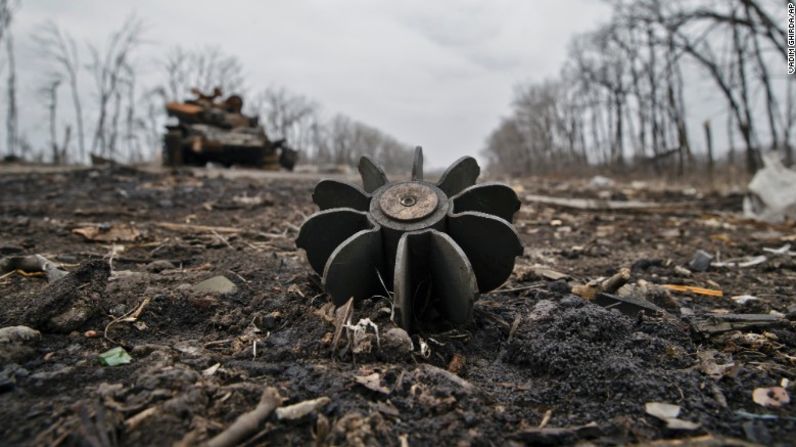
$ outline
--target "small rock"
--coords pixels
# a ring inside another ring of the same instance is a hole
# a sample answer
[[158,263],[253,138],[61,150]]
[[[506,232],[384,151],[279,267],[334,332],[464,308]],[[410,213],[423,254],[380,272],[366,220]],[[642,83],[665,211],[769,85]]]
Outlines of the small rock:
[[647,402],[645,405],[645,409],[646,413],[659,419],[665,420],[678,417],[682,407],[673,404],[658,402]]
[[697,272],[702,272],[707,271],[710,266],[713,259],[712,255],[703,250],[697,250],[694,254],[691,260],[688,265],[691,270]]
[[790,399],[789,395],[786,389],[782,387],[775,387],[765,388],[759,387],[761,388],[755,388],[752,394],[753,400],[756,404],[766,407],[772,407],[777,408],[789,403]]
[[411,338],[405,330],[396,327],[390,329],[383,334],[381,338],[381,350],[383,354],[395,359],[407,355],[413,351],[414,347]]
[[238,290],[237,286],[225,276],[219,275],[203,281],[193,286],[192,289],[194,292],[205,293],[214,293],[222,295],[233,294]]
[[740,305],[742,305],[746,304],[750,302],[759,300],[758,298],[752,295],[737,295],[739,296],[735,296],[731,297],[732,301]]
[[685,268],[681,266],[675,266],[674,269],[674,273],[680,276],[687,277],[691,276],[692,272],[686,268]]
[[165,270],[170,270],[176,268],[173,263],[167,260],[156,260],[146,265],[146,270],[153,273],[159,273]]
[[10,343],[25,342],[39,339],[41,336],[41,332],[26,326],[12,326],[0,328],[0,343]]

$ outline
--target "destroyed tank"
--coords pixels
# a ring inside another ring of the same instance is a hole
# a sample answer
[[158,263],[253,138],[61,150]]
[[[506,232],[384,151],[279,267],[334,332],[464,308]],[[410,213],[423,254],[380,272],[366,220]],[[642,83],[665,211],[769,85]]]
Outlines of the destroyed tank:
[[197,98],[181,102],[168,102],[165,107],[169,117],[177,122],[167,124],[164,139],[163,163],[167,166],[203,166],[210,162],[229,167],[234,165],[259,168],[269,170],[278,170],[282,168],[292,171],[298,159],[298,152],[286,145],[286,141],[282,139],[272,141],[267,136],[257,117],[249,116],[242,113],[243,99],[238,95],[231,95],[221,101],[222,93],[217,87],[211,94],[207,95],[196,89],[191,90]]

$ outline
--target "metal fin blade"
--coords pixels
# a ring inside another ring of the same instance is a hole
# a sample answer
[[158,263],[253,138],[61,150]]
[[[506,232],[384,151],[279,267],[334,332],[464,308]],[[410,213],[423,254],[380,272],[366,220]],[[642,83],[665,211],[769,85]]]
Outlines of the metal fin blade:
[[368,211],[370,202],[370,198],[363,190],[356,186],[349,183],[328,179],[324,179],[317,184],[313,193],[313,201],[318,205],[321,210],[325,210],[333,208],[351,208],[360,211]]
[[480,212],[493,215],[501,218],[510,223],[513,222],[515,213],[519,210],[521,204],[514,190],[510,187],[504,184],[498,183],[482,183],[465,189],[452,198],[453,208],[453,213],[460,213],[470,211]]
[[437,185],[448,197],[452,197],[460,192],[464,189],[475,184],[476,180],[480,173],[480,168],[473,157],[466,156],[457,160],[449,167],[445,171],[440,178]]
[[444,233],[434,230],[430,230],[430,270],[433,284],[432,288],[434,297],[438,300],[440,310],[446,319],[455,324],[459,325],[467,323],[472,320],[473,305],[478,296],[478,285],[473,269],[464,252],[451,237]]
[[330,256],[325,266],[323,274],[323,283],[326,290],[331,296],[334,304],[339,307],[352,297],[356,300],[366,298],[378,293],[381,289],[379,274],[383,274],[383,255],[381,230],[378,226],[372,229],[360,231],[350,237],[337,247]]
[[371,193],[388,182],[386,175],[383,170],[379,167],[367,156],[361,156],[358,168],[362,179],[364,189],[367,193]]
[[397,321],[406,331],[412,331],[416,318],[423,318],[417,312],[423,312],[427,307],[431,284],[431,276],[429,260],[430,256],[430,230],[408,233],[404,233],[398,241],[393,276],[393,288]]
[[413,165],[412,172],[412,181],[422,181],[424,176],[423,167],[423,155],[421,146],[417,146],[415,149]]
[[338,208],[319,212],[309,217],[301,227],[295,244],[306,251],[308,262],[320,276],[329,257],[338,245],[359,231],[371,228],[375,225],[369,219],[366,213],[350,209]]
[[472,266],[481,292],[489,291],[499,286],[511,275],[516,257],[523,253],[523,249],[520,239],[513,227],[506,220],[486,214],[475,212],[466,212],[459,214],[448,214],[448,233],[465,252]]
[[415,288],[413,285],[412,265],[409,263],[412,259],[410,248],[410,243],[411,234],[406,233],[401,236],[397,247],[393,280],[393,289],[394,293],[395,307],[397,314],[397,321],[401,327],[408,331],[412,330],[414,318],[414,313],[413,305]]

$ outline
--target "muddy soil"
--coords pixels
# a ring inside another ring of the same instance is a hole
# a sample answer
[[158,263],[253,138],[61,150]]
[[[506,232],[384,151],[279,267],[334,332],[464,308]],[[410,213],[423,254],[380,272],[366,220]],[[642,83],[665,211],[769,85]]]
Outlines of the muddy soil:
[[[0,342],[0,445],[199,445],[223,431],[242,414],[255,409],[265,388],[275,387],[285,406],[327,396],[314,410],[296,420],[271,416],[244,440],[244,445],[391,445],[631,444],[688,438],[703,445],[796,445],[796,402],[764,407],[752,399],[754,389],[782,386],[793,401],[796,376],[796,260],[788,250],[777,254],[764,250],[796,243],[795,225],[766,225],[739,218],[740,196],[645,184],[619,184],[597,191],[584,181],[510,180],[521,198],[528,194],[656,201],[670,205],[657,211],[585,211],[525,202],[515,222],[526,249],[508,283],[477,301],[474,322],[465,328],[413,335],[410,345],[391,320],[390,299],[377,297],[353,305],[352,324],[368,317],[377,327],[362,325],[359,332],[339,327],[344,313],[336,312],[294,242],[299,224],[316,209],[310,200],[314,181],[306,178],[208,178],[186,173],[147,173],[121,167],[59,172],[0,173],[0,257],[40,254],[69,274],[48,284],[47,275],[10,271],[0,278],[0,327],[24,325],[41,332]],[[668,312],[630,312],[597,304],[573,293],[573,287],[619,272],[628,267],[634,295],[652,300]],[[776,323],[706,332],[695,324],[709,314],[779,315]],[[724,259],[766,255],[765,261],[748,267],[726,266],[691,272],[688,263],[698,248]],[[679,405],[678,419],[694,423],[675,429],[644,411],[649,401]],[[116,366],[102,366],[98,355],[121,345],[133,360]],[[722,290],[722,297],[657,289],[666,283]],[[232,282],[219,290],[197,289],[197,283],[220,275]]]

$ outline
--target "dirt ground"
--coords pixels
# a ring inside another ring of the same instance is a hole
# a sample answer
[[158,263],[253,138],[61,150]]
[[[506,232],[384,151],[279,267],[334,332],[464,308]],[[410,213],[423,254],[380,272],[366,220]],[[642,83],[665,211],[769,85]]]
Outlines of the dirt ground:
[[[354,304],[352,323],[368,318],[375,324],[356,332],[340,325],[345,313],[335,310],[293,242],[304,219],[316,210],[310,199],[315,180],[304,177],[219,178],[112,168],[71,171],[0,173],[0,258],[40,254],[69,274],[49,283],[45,274],[11,270],[0,278],[0,327],[23,325],[39,331],[0,340],[0,445],[199,445],[221,433],[242,414],[256,409],[266,389],[275,388],[285,407],[312,399],[306,415],[271,414],[242,440],[241,445],[540,445],[657,443],[675,446],[677,438],[701,445],[796,445],[796,405],[792,382],[796,377],[796,259],[784,244],[796,244],[796,225],[762,225],[740,217],[740,196],[631,182],[597,188],[587,181],[510,180],[519,196],[594,197],[651,201],[666,205],[650,211],[581,210],[524,200],[515,224],[526,248],[507,284],[477,301],[474,321],[466,328],[413,335],[410,351],[390,319],[390,299],[380,297]],[[604,303],[584,285],[627,272],[628,285],[611,293],[650,301],[665,312]],[[132,359],[124,365],[102,366],[98,354],[121,345]],[[680,406],[675,423],[646,413],[648,402]],[[720,264],[704,271],[688,265],[698,248],[712,254]],[[220,274],[232,282],[225,291],[203,291],[195,285]],[[726,260],[765,255],[746,268]],[[662,288],[665,284],[703,287],[686,293]],[[752,398],[756,388],[781,387],[762,396],[772,402]],[[768,314],[744,322],[731,314]]]

